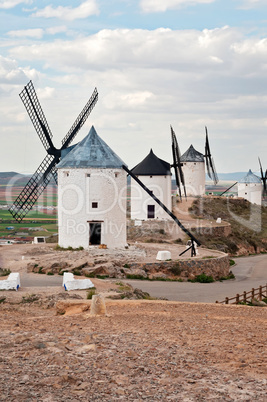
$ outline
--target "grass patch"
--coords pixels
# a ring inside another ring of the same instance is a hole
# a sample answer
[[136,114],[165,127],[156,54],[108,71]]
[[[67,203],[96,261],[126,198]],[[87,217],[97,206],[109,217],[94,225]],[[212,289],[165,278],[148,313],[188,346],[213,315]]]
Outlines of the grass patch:
[[230,259],[229,262],[230,266],[232,266],[236,264],[234,260],[232,259]]
[[0,277],[7,276],[11,273],[10,269],[6,269],[0,268]]
[[28,294],[30,295],[23,296],[21,302],[21,303],[25,304],[23,303],[33,303],[35,301],[39,300],[39,297],[35,294]]
[[218,280],[221,281],[233,279],[235,279],[235,275],[230,271],[229,275],[227,275],[226,277],[222,277]]
[[214,278],[212,276],[208,276],[204,273],[203,273],[199,275],[198,275],[193,279],[188,279],[188,282],[193,282],[206,283],[210,283],[214,282]]
[[43,268],[44,267],[40,266],[38,272],[38,274],[45,274],[45,272],[43,272]]
[[87,293],[86,299],[91,300],[94,294],[95,295],[96,293],[96,288],[91,288]]
[[53,276],[54,274],[54,273],[50,271],[46,273],[48,274],[46,275]]
[[66,248],[62,247],[57,244],[54,248],[55,250],[60,251],[80,251],[85,249],[81,246],[77,248],[74,248],[70,246]]

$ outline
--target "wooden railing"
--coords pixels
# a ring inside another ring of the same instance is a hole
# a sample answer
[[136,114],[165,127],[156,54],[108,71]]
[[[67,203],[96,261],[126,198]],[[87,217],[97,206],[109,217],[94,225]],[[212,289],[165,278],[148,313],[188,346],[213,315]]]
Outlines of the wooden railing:
[[256,289],[252,288],[252,290],[247,292],[245,291],[241,294],[237,294],[237,295],[231,298],[226,297],[224,301],[218,302],[220,301],[216,301],[216,303],[225,304],[235,304],[251,302],[253,298],[254,299],[261,301],[262,301],[262,299],[267,297],[267,284],[264,286],[260,286]]

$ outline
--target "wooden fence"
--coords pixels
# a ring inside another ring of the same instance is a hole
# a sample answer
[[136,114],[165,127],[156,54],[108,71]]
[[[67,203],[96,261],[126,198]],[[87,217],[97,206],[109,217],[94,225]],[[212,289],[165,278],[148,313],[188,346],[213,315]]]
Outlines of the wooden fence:
[[256,289],[252,288],[252,290],[248,292],[244,291],[242,294],[238,294],[235,296],[231,298],[226,297],[224,301],[218,302],[220,301],[216,301],[216,303],[225,304],[235,304],[251,302],[253,298],[254,299],[261,301],[262,301],[263,298],[267,298],[267,284],[264,286],[260,286]]

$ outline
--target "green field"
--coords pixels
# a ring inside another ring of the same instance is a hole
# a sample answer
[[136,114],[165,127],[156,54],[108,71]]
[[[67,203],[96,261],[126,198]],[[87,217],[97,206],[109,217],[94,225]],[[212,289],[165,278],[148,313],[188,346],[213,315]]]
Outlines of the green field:
[[[17,223],[13,218],[10,213],[6,210],[0,210],[0,237],[5,237],[9,236],[13,237],[17,237],[17,233],[21,233],[22,232],[26,234],[27,232],[27,236],[48,236],[52,235],[57,232],[57,214],[50,215],[43,213],[34,211],[30,211],[21,223]],[[44,229],[39,231],[30,230],[27,228],[40,228],[41,227]],[[6,228],[10,226],[15,227],[11,231]]]

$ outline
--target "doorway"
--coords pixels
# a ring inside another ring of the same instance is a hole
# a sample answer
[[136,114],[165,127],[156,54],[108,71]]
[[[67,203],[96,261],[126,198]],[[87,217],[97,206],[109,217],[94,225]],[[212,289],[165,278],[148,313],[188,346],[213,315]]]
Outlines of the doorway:
[[147,218],[150,219],[154,219],[155,217],[155,205],[147,205]]
[[97,222],[99,223],[89,223],[89,245],[100,245],[101,243],[101,223]]

